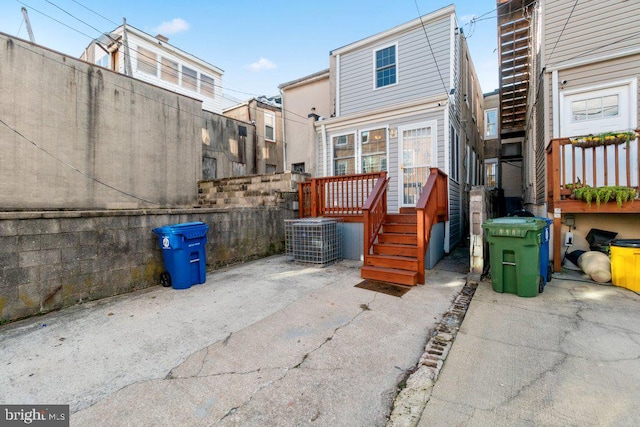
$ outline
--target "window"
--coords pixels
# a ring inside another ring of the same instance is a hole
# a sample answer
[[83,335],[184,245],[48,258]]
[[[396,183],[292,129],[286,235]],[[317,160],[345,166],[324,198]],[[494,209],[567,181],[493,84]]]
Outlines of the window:
[[266,173],[268,174],[272,174],[276,173],[276,165],[268,164],[266,164]]
[[496,188],[498,185],[498,167],[497,158],[492,158],[494,159],[489,159],[485,160],[485,179],[484,186],[491,188]]
[[360,133],[361,147],[361,173],[367,173],[385,171],[387,170],[386,143],[386,128],[368,131],[364,131]]
[[137,70],[141,72],[155,76],[157,76],[157,59],[156,54],[142,47],[138,46],[137,51]]
[[109,55],[104,55],[94,62],[96,63],[94,64],[107,68],[109,68],[109,59],[110,59]]
[[379,50],[375,52],[375,87],[380,88],[386,86],[395,84],[397,82],[396,63],[396,45],[393,45]]
[[333,151],[334,171],[334,175],[346,175],[355,173],[355,138],[354,134],[349,134],[347,135],[333,136]]
[[182,68],[182,86],[187,89],[197,92],[197,81],[198,83],[197,75],[197,71],[184,66]]
[[203,74],[201,74],[201,84],[200,93],[211,98],[215,97],[214,83],[214,79],[213,78]]
[[161,79],[171,83],[178,84],[178,63],[167,58],[161,57]]
[[493,138],[497,137],[498,130],[497,115],[497,108],[494,108],[485,110],[485,138]]
[[586,99],[572,102],[571,107],[572,114],[571,121],[576,122],[606,118],[615,117],[619,115],[619,98],[617,94],[606,96]]
[[264,132],[265,138],[266,140],[275,141],[275,115],[267,113],[264,114],[265,128]]
[[305,173],[305,163],[296,163],[292,164],[292,172],[297,173]]
[[451,162],[450,169],[450,176],[452,180],[457,181],[459,180],[459,137],[456,131],[453,126],[450,129],[450,158]]

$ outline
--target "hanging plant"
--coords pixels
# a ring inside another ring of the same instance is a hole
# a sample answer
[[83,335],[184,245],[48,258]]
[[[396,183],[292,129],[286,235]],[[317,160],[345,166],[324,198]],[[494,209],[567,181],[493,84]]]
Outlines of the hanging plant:
[[595,200],[598,207],[603,203],[615,200],[619,208],[621,207],[624,202],[630,201],[632,202],[637,196],[636,188],[616,186],[591,187],[587,186],[574,188],[573,193],[575,199],[585,201],[590,207],[593,200]]
[[611,145],[615,145],[629,142],[636,139],[638,136],[638,130],[634,131],[616,132],[606,132],[595,135],[591,134],[583,136],[573,137],[570,138],[571,144],[578,147],[588,148],[593,147]]

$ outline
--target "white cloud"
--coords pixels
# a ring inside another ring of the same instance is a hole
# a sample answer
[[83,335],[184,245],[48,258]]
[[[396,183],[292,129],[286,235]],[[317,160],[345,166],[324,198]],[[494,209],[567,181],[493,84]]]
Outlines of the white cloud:
[[184,20],[180,18],[174,18],[173,20],[164,22],[156,28],[156,32],[163,35],[170,35],[175,34],[189,30],[189,24]]
[[253,63],[248,66],[248,69],[253,72],[260,72],[266,70],[274,69],[276,68],[276,64],[265,58],[261,57],[258,61]]

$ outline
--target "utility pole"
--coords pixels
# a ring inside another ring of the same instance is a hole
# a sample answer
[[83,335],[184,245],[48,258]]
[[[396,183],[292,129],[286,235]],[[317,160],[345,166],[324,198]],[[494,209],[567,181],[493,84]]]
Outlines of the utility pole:
[[126,19],[127,18],[123,17],[123,30],[124,48],[124,52],[125,58],[124,56],[125,71],[126,75],[131,76],[133,75],[132,70],[128,41],[126,25]]
[[35,39],[30,22],[28,15],[27,9],[23,6],[21,9],[24,19],[28,33],[30,41],[35,44]]

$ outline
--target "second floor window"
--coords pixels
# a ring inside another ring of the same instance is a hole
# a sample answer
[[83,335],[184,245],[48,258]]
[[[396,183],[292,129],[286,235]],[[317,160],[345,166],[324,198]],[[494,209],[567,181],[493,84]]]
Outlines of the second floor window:
[[215,90],[214,79],[211,77],[201,74],[201,88],[200,92],[201,94],[209,97],[214,98],[215,94]]
[[197,71],[182,65],[182,86],[187,89],[197,92],[198,80]]
[[397,82],[396,63],[396,46],[394,45],[375,51],[375,87],[380,88],[386,86],[395,84]]
[[275,117],[273,114],[269,114],[265,113],[265,138],[266,140],[275,141]]
[[178,84],[178,63],[162,56],[161,61],[161,79],[171,83]]
[[150,75],[157,76],[157,61],[156,54],[142,47],[138,46],[137,51],[137,70]]
[[485,110],[485,137],[497,137],[497,108],[494,108]]

